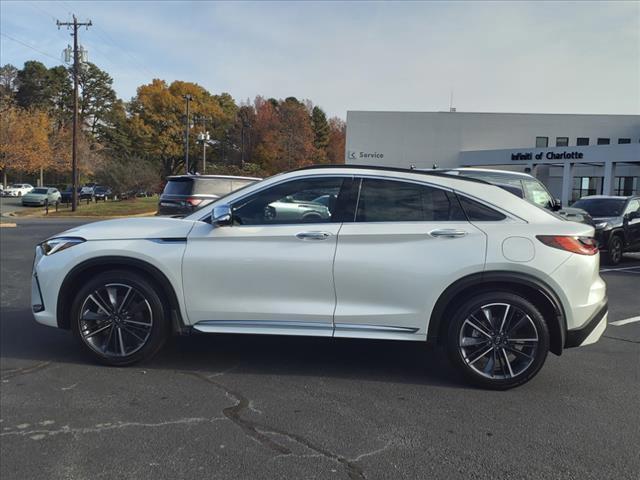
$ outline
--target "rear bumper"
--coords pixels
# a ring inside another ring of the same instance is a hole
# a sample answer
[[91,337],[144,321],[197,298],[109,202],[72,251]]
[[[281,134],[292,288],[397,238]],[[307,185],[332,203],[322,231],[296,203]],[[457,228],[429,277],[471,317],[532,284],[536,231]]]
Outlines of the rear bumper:
[[597,342],[604,332],[606,328],[608,315],[608,304],[606,296],[600,306],[588,321],[581,328],[567,331],[565,343],[565,348],[569,348],[583,346]]

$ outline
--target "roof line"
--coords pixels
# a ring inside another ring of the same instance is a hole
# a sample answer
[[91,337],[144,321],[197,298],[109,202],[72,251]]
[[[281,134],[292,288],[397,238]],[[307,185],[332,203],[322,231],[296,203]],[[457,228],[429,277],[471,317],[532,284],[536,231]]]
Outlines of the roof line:
[[307,166],[292,170],[292,172],[319,169],[328,169],[335,168],[361,170],[373,170],[403,173],[407,173],[419,175],[441,177],[456,180],[470,181],[475,183],[490,184],[489,182],[476,178],[452,175],[442,170],[421,170],[397,167],[391,167],[376,165],[336,164],[323,164],[321,165],[315,165]]

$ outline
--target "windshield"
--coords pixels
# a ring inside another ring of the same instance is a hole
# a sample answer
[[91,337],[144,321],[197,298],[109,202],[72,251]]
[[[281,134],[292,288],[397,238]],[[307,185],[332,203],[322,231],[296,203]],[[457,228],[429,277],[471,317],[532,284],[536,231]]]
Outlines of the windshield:
[[612,217],[621,215],[627,199],[612,199],[614,198],[605,199],[599,198],[601,199],[583,199],[576,202],[571,206],[574,208],[579,208],[588,212],[593,217]]
[[48,189],[44,188],[34,188],[31,193],[38,194],[46,194],[48,193]]

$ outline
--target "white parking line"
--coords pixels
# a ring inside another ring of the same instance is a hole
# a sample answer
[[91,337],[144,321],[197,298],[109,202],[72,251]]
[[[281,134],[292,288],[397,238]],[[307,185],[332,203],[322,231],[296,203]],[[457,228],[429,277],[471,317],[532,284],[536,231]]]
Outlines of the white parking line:
[[639,272],[630,272],[633,273],[640,273],[640,271],[640,266],[633,266],[629,267],[615,268],[605,269],[601,269],[600,272],[601,273],[617,271],[622,271],[638,269],[639,271]]
[[609,323],[610,325],[619,326],[637,322],[640,322],[640,316],[635,316],[637,317],[633,317],[621,320],[610,322]]

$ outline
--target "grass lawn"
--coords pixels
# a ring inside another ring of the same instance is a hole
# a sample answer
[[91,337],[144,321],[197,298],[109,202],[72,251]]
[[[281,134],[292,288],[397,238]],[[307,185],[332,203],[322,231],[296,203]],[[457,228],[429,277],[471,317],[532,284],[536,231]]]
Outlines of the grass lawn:
[[[53,207],[50,207],[48,217],[107,217],[124,216],[148,214],[152,215],[157,211],[158,197],[150,197],[146,198],[138,198],[119,201],[93,202],[88,205],[83,201],[78,203],[78,207],[76,212],[72,212],[70,207],[67,208],[65,204],[61,204],[57,213]],[[38,207],[18,212],[22,215],[30,215],[44,216],[44,208]]]

